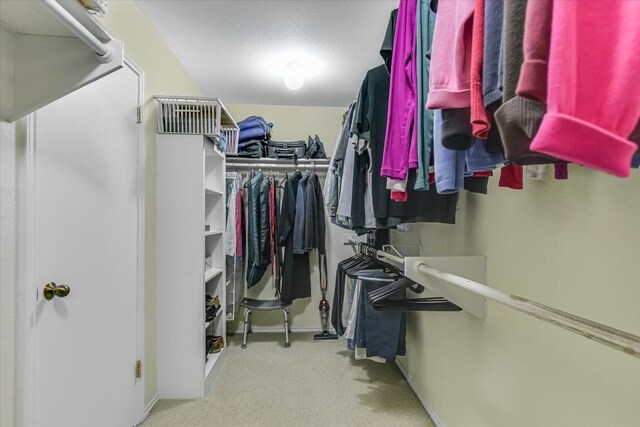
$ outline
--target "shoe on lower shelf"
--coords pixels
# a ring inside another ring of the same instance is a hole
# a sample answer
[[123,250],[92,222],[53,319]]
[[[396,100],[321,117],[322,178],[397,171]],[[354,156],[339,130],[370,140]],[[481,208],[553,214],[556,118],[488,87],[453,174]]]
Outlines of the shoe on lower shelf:
[[207,345],[209,355],[210,354],[217,353],[221,351],[224,346],[224,338],[221,336],[208,335],[210,336],[207,336],[207,343],[211,342],[211,346]]
[[217,337],[212,336],[208,336],[206,337],[205,356],[206,356],[211,352],[214,346],[215,338]]

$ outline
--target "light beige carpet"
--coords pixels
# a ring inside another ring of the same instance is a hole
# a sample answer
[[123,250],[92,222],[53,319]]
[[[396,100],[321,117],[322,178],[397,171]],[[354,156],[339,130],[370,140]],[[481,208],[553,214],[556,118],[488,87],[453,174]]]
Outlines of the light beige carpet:
[[346,347],[344,339],[328,341],[313,341],[312,334],[292,334],[292,348],[283,348],[283,334],[250,334],[247,350],[240,349],[241,335],[229,336],[227,358],[208,396],[202,400],[160,400],[142,427],[260,426],[435,426],[430,419],[395,364],[381,364],[369,361],[356,361]]

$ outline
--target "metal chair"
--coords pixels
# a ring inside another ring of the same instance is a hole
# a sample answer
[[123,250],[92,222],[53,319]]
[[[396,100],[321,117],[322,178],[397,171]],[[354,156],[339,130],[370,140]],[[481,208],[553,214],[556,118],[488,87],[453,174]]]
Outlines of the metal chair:
[[244,307],[246,311],[244,317],[244,326],[243,341],[241,346],[242,350],[247,348],[247,336],[252,330],[251,323],[253,311],[267,311],[282,310],[284,315],[285,333],[285,343],[284,347],[290,347],[290,343],[289,332],[290,334],[288,315],[289,315],[288,308],[292,303],[283,303],[278,300],[262,300],[250,298],[243,298],[240,302],[240,306]]

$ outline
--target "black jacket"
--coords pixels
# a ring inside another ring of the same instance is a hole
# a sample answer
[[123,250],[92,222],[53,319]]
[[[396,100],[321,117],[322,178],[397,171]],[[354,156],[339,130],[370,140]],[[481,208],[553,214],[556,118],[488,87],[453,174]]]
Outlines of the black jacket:
[[301,172],[297,172],[284,182],[278,229],[278,245],[285,247],[282,268],[282,280],[280,298],[282,302],[289,303],[298,298],[306,298],[311,296],[311,291],[309,257],[307,253],[298,255],[293,253],[293,240],[297,193],[298,185],[302,176]]

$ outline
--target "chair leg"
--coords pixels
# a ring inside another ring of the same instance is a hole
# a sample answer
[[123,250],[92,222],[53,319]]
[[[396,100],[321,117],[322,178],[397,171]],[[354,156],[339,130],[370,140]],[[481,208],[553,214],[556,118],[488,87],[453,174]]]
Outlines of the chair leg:
[[249,311],[249,324],[248,333],[253,333],[252,328],[252,311]]
[[282,309],[284,314],[285,326],[285,346],[286,348],[290,347],[289,326],[288,312],[287,309]]
[[247,309],[245,313],[244,320],[244,321],[243,342],[241,346],[242,350],[247,348],[247,341],[248,325],[251,312],[252,311]]

